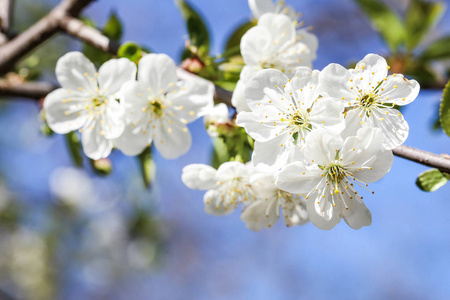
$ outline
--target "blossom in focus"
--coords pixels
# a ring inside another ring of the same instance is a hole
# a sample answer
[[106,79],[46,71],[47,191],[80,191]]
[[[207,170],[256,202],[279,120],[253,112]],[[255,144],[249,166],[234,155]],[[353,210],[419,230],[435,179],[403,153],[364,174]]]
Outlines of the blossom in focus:
[[192,189],[205,190],[207,191],[204,196],[205,212],[209,214],[220,216],[232,213],[237,207],[241,203],[245,205],[251,202],[255,199],[254,193],[249,184],[249,179],[253,170],[251,164],[245,164],[235,161],[230,161],[222,164],[217,170],[207,165],[201,164],[192,164],[183,168],[182,176],[182,180],[185,185]]
[[306,201],[301,196],[284,191],[275,186],[274,172],[264,172],[260,171],[252,175],[249,182],[254,192],[256,199],[245,209],[241,215],[241,219],[245,222],[248,228],[255,231],[259,231],[263,228],[270,228],[277,222],[280,216],[280,208],[282,211],[283,220],[286,226],[301,225],[305,224],[308,220],[308,216],[306,208]]
[[246,132],[256,141],[252,159],[255,165],[262,163],[271,166],[278,165],[282,167],[289,161],[292,156],[302,148],[305,138],[316,129],[323,129],[339,134],[345,127],[344,114],[344,104],[338,99],[320,96],[317,89],[319,75],[319,71],[310,69],[302,66],[291,80],[279,70],[261,70],[246,86],[246,99],[251,112],[240,112],[237,117],[236,124],[245,128]]
[[297,37],[296,27],[290,18],[281,14],[266,13],[259,18],[258,25],[252,28],[245,33],[241,40],[240,48],[243,59],[246,64],[242,70],[232,98],[232,104],[236,107],[237,111],[248,111],[249,109],[245,101],[245,97],[244,92],[246,83],[254,77],[259,70],[270,68],[277,69],[284,73],[290,78],[295,74],[297,67],[302,66],[311,67],[312,61],[315,57],[315,51],[305,42]]
[[306,144],[303,150],[304,160],[291,163],[284,167],[276,176],[276,184],[279,188],[292,193],[307,194],[307,208],[310,221],[320,229],[328,230],[333,228],[343,218],[350,227],[357,229],[371,224],[372,216],[362,200],[363,198],[355,189],[357,185],[366,189],[367,183],[379,180],[389,171],[393,161],[392,151],[382,149],[382,133],[380,129],[374,128],[360,128],[355,136],[348,137],[344,140],[341,136],[320,130],[315,131],[306,137]]
[[136,65],[126,58],[112,59],[103,64],[97,72],[95,66],[80,52],[69,52],[59,59],[56,66],[56,77],[61,87],[47,95],[44,101],[44,107],[46,114],[46,119],[50,128],[57,133],[65,134],[78,129],[82,134],[82,143],[85,154],[93,160],[108,157],[113,147],[112,140],[120,136],[124,129],[124,112],[120,104],[115,100],[119,98],[119,90],[124,83],[134,79],[136,75]]
[[138,80],[127,82],[121,89],[122,94],[121,101],[125,111],[127,125],[123,133],[115,142],[115,146],[127,155],[136,155],[140,153],[148,146],[153,143],[164,158],[176,158],[188,151],[191,145],[191,136],[186,124],[195,120],[210,110],[213,104],[213,85],[201,79],[191,79],[178,81],[177,68],[173,60],[165,54],[148,54],[139,61]]
[[402,144],[407,138],[409,131],[409,127],[403,116],[394,106],[402,106],[411,103],[418,95],[420,88],[416,80],[407,80],[402,74],[388,75],[388,66],[385,59],[375,54],[369,54],[356,65],[355,69],[348,70],[337,64],[330,64],[322,71],[319,77],[320,83],[319,90],[342,100],[347,109],[346,118],[347,127],[343,136],[354,135],[360,127],[375,127],[381,129],[383,137],[383,148],[392,149]]

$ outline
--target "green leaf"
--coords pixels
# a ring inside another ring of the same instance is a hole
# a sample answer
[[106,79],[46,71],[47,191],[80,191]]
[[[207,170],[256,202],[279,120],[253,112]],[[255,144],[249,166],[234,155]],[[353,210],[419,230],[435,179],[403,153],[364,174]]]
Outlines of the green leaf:
[[231,49],[236,48],[238,49],[237,53],[239,53],[240,43],[242,37],[248,30],[256,25],[255,22],[249,21],[242,24],[235,29],[228,39],[226,44],[225,49],[226,52],[230,50]]
[[140,46],[133,42],[126,42],[120,46],[118,50],[118,57],[122,57],[127,58],[132,61],[136,63],[139,61],[143,54],[143,52]]
[[152,160],[152,156],[151,147],[147,147],[138,157],[140,166],[141,174],[143,181],[145,187],[148,188],[150,187],[153,180],[154,174],[154,165]]
[[120,41],[121,38],[123,33],[122,25],[115,12],[113,11],[110,15],[109,19],[108,20],[103,29],[103,32],[106,36],[115,41]]
[[210,45],[210,39],[208,29],[203,19],[193,7],[185,1],[181,0],[177,0],[177,4],[185,20],[187,28],[191,43],[191,45],[197,48],[200,55],[208,54]]
[[439,116],[440,114],[440,123],[445,133],[449,136],[450,136],[450,80],[449,80],[446,85],[443,92],[443,95],[440,107]]
[[428,46],[424,51],[421,56],[421,59],[426,61],[450,58],[450,36],[446,36],[437,40]]
[[405,41],[405,27],[401,19],[393,10],[383,3],[379,1],[375,0],[355,0],[356,2],[370,20],[374,28],[378,31],[385,41],[393,53],[396,53],[399,47],[403,45]]
[[211,165],[212,167],[217,169],[221,164],[230,160],[230,156],[228,150],[228,148],[223,139],[223,138],[219,137],[214,139],[213,146],[213,152],[211,158]]
[[406,45],[408,50],[412,50],[421,43],[426,35],[431,31],[442,16],[445,10],[445,4],[441,2],[426,2],[422,0],[413,0],[409,6],[406,16]]
[[427,192],[431,192],[435,191],[444,185],[448,180],[446,176],[442,172],[437,169],[429,169],[419,175],[416,181],[416,185],[422,190]]
[[83,167],[83,151],[80,142],[80,140],[76,132],[70,132],[65,135],[66,143],[69,153],[75,166],[79,167]]

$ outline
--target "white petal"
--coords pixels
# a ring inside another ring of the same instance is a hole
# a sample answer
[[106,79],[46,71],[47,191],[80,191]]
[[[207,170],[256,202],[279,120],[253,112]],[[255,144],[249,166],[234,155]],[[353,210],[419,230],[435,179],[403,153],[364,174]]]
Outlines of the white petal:
[[258,109],[258,103],[262,102],[263,98],[266,102],[273,101],[278,101],[283,96],[280,91],[284,85],[288,84],[289,78],[281,72],[277,70],[271,69],[266,70],[262,70],[258,72],[256,76],[246,84],[245,91],[245,96],[248,106],[253,110]]
[[135,64],[129,60],[125,58],[121,58],[117,59],[112,59],[106,62],[99,68],[98,74],[98,80],[100,89],[104,91],[107,95],[111,95],[117,93],[120,89],[123,84],[128,81],[135,80],[136,76],[137,68]]
[[169,120],[165,119],[164,121],[156,120],[157,124],[154,133],[155,135],[153,139],[155,146],[163,157],[167,159],[173,159],[178,157],[186,153],[190,149],[191,143],[191,137],[190,133],[185,124],[178,120],[173,118],[173,124],[170,124]]
[[401,106],[408,104],[415,100],[418,95],[420,88],[418,82],[414,80],[410,80],[406,79],[403,75],[399,74],[395,74],[387,77],[387,79],[381,87],[385,90],[381,94],[382,100],[387,103],[394,103]]
[[176,68],[175,62],[171,58],[165,54],[146,54],[139,62],[138,81],[144,84],[148,88],[150,88],[156,92],[161,89],[165,91],[168,89],[171,83],[175,83],[177,81]]
[[96,69],[93,63],[80,52],[69,52],[63,56],[57,61],[56,68],[56,75],[57,79],[60,84],[64,89],[77,90],[82,89],[88,91],[95,91],[97,88]]
[[371,87],[375,87],[386,78],[388,71],[388,66],[385,59],[379,55],[373,54],[368,54],[359,62],[357,64],[354,70],[350,70],[353,76],[354,82],[360,89],[368,89]]
[[83,151],[88,157],[94,160],[97,160],[101,158],[106,158],[110,153],[113,147],[112,141],[105,138],[105,136],[101,134],[100,122],[92,121],[89,126],[85,126],[83,129],[82,138]]
[[305,157],[308,161],[313,162],[320,165],[326,165],[331,162],[335,160],[337,150],[341,149],[344,142],[340,136],[321,129],[317,129],[312,131],[305,139],[305,146],[303,150]]
[[109,139],[113,139],[117,138],[121,135],[124,130],[125,126],[125,110],[123,106],[113,98],[108,100],[108,102],[105,106],[105,112],[101,115],[100,122],[100,126],[102,131],[104,132],[105,138]]
[[311,191],[321,181],[321,177],[322,171],[318,167],[314,166],[307,166],[301,162],[295,162],[289,164],[283,168],[280,172],[275,175],[275,183],[278,188],[285,191],[292,193],[301,194],[305,194]]
[[286,165],[290,158],[295,146],[290,140],[290,136],[287,134],[283,134],[265,142],[255,141],[253,154],[252,155],[252,160],[255,165],[262,164],[275,167],[280,168]]
[[284,135],[289,133],[287,132],[282,132],[285,126],[280,120],[276,120],[273,116],[278,114],[280,111],[275,108],[276,107],[267,106],[259,110],[251,112],[240,112],[236,119],[236,124],[241,127],[244,127],[247,133],[254,139],[261,142],[265,142],[275,138],[279,135]]
[[350,80],[352,76],[348,70],[342,66],[337,64],[330,64],[320,72],[319,79],[320,83],[318,87],[318,91],[326,93],[330,96],[335,98],[342,99],[343,96],[345,100],[346,99],[354,99],[357,97],[352,91],[349,86]]
[[149,134],[142,134],[143,130],[142,127],[134,126],[134,127],[130,124],[125,127],[125,128],[122,134],[118,138],[113,141],[116,148],[120,150],[126,155],[131,156],[135,156],[141,153],[147,147],[151,144],[152,140]]
[[64,134],[83,127],[87,120],[87,115],[84,110],[85,106],[85,100],[84,96],[76,92],[68,93],[66,89],[61,88],[53,91],[47,95],[44,101],[44,108],[47,122],[50,128],[57,133]]
[[352,168],[357,168],[365,165],[367,161],[372,161],[374,156],[376,156],[382,148],[382,141],[383,137],[380,129],[370,127],[366,127],[358,130],[356,135],[351,137],[346,138],[340,152],[340,156],[344,164],[348,164]]
[[246,111],[246,112],[251,111],[246,102],[245,95],[245,83],[241,80],[240,79],[237,83],[233,93],[231,101],[233,106],[235,107],[237,112],[241,112]]
[[386,175],[389,171],[392,165],[394,159],[393,154],[391,150],[382,150],[376,155],[375,160],[367,164],[366,163],[364,170],[355,173],[356,178],[361,181],[368,183],[374,182],[379,180]]
[[183,168],[182,173],[182,180],[185,185],[191,189],[206,190],[212,189],[216,184],[216,170],[208,165],[200,164],[190,164]]
[[180,82],[172,89],[170,97],[168,99],[173,102],[173,105],[184,105],[188,102],[190,102],[191,107],[195,112],[195,116],[192,116],[192,113],[189,113],[189,118],[184,118],[190,122],[208,113],[214,106],[214,99],[215,89],[214,84],[210,81],[194,75],[182,69],[177,69],[178,76],[184,80]]
[[296,33],[295,31],[295,27],[291,19],[287,16],[282,14],[266,13],[259,18],[257,27],[263,27],[268,30],[270,35],[275,42],[275,44],[282,45],[288,42],[292,42],[295,37]]
[[195,81],[187,81],[182,83],[178,83],[173,91],[166,95],[166,102],[169,104],[167,109],[172,111],[176,118],[187,122],[191,122],[206,114],[206,113],[212,109],[213,103],[214,86],[211,82]]
[[264,28],[260,26],[255,27],[251,28],[242,36],[240,46],[242,56],[244,61],[246,65],[255,66],[261,65],[260,63],[271,50],[272,45],[272,40],[268,29]]
[[341,218],[339,211],[339,207],[333,205],[331,201],[331,197],[329,193],[325,193],[325,198],[320,198],[319,204],[317,198],[312,198],[308,199],[307,204],[307,209],[310,221],[318,228],[324,230],[329,230],[333,228],[340,222]]
[[277,221],[279,217],[279,207],[277,204],[278,201],[276,199],[266,199],[258,200],[245,209],[241,215],[241,220],[245,222],[247,227],[248,228],[254,231],[259,231],[263,228],[269,228],[273,226]]
[[353,197],[353,199],[346,199],[346,204],[348,208],[344,208],[340,211],[342,211],[342,217],[349,226],[357,230],[364,226],[369,226],[372,222],[372,216],[369,210],[364,203],[359,197]]
[[316,55],[318,47],[318,41],[317,37],[313,34],[307,31],[307,29],[299,29],[296,34],[297,38],[297,40],[307,45],[310,50],[311,54],[311,58],[313,61],[316,57]]
[[319,127],[336,133],[340,133],[345,127],[345,122],[343,113],[344,109],[344,103],[338,99],[334,98],[320,98],[313,106],[309,115],[309,119],[314,130]]
[[225,123],[230,121],[229,114],[228,106],[227,105],[223,103],[218,103],[220,104],[215,105],[203,118],[205,124],[216,123]]
[[380,128],[384,137],[383,142],[383,147],[388,150],[393,149],[398,146],[404,143],[408,137],[409,131],[409,125],[404,119],[403,115],[396,109],[392,109],[378,108],[379,109],[373,110],[372,115],[365,124],[365,125],[373,127]]
[[275,6],[272,0],[248,0],[248,4],[253,15],[256,19],[260,18],[264,13],[273,12],[275,11]]
[[218,191],[213,189],[206,192],[204,196],[205,210],[206,213],[214,215],[219,216],[227,215],[233,212],[236,207],[234,206],[224,206],[224,202],[222,200],[222,194]]
[[366,120],[364,111],[358,108],[357,108],[349,110],[346,114],[345,119],[345,128],[341,133],[341,135],[344,139],[351,136],[355,136],[356,135],[358,130],[364,126],[360,123],[365,121],[362,120]]

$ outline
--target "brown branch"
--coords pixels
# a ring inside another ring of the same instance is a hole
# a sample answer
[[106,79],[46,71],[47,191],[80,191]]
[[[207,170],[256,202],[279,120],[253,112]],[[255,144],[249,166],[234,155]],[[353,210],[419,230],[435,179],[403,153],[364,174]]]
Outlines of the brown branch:
[[15,97],[32,99],[37,100],[43,98],[52,91],[58,87],[46,82],[26,82],[18,84],[13,84],[5,80],[0,80],[0,95],[7,97]]
[[450,173],[450,159],[444,155],[440,155],[415,148],[404,145],[401,145],[393,150],[394,155],[416,162],[429,167],[436,168],[443,172]]
[[[85,25],[79,20],[71,16],[65,15],[61,17],[52,17],[50,13],[46,18],[50,19],[44,22],[41,26],[56,18],[59,25],[54,28],[55,32],[61,29],[75,37],[86,42],[99,49],[112,54],[117,54],[117,45],[115,45],[105,36],[99,31],[94,28],[89,27]],[[393,150],[394,155],[446,172],[450,173],[450,160],[440,155],[415,148],[402,145]],[[36,99],[44,97],[56,87],[43,83],[24,83],[15,86],[9,85],[0,86],[0,94],[19,97],[26,97]],[[216,101],[225,103],[231,107],[231,99],[232,93],[220,87],[216,86],[214,97]],[[91,0],[81,0],[79,1],[74,0],[70,1],[65,1],[59,5],[70,3],[79,3],[78,9],[84,7],[80,3],[88,4]],[[36,31],[39,33],[39,22],[29,29],[27,36]],[[4,48],[0,46],[0,66],[2,65],[1,54]],[[38,29],[30,31],[32,27],[37,27]],[[66,12],[71,11],[66,7]]]
[[94,0],[64,0],[57,6],[46,16],[25,31],[6,43],[0,46],[0,74],[4,74],[13,69],[14,66],[18,61],[35,48],[51,37],[56,33],[61,30],[61,20],[67,16],[77,16],[83,8]]
[[103,51],[111,54],[116,55],[119,47],[119,45],[111,40],[96,29],[89,26],[77,18],[66,16],[61,21],[60,25],[62,29],[73,36],[90,44]]
[[0,10],[1,30],[2,32],[7,34],[9,32],[12,25],[12,16],[14,4],[14,0],[0,0]]

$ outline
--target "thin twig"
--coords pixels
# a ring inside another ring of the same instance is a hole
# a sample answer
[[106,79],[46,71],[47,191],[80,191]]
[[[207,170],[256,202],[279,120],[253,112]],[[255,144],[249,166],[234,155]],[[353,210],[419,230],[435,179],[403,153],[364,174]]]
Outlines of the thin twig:
[[0,0],[0,16],[1,26],[0,41],[0,45],[5,43],[9,40],[8,35],[10,31],[12,24],[12,17],[14,4],[14,0]]
[[61,30],[61,20],[67,16],[77,16],[83,8],[94,0],[64,0],[57,6],[46,16],[25,31],[6,43],[0,46],[0,74],[4,74],[13,69],[15,64],[22,58],[39,45]]
[[[11,53],[8,59],[1,58],[2,53],[12,48],[19,48],[27,52],[47,38],[58,31],[63,30],[75,37],[88,43],[97,48],[112,54],[117,54],[117,45],[115,45],[105,36],[99,31],[94,28],[86,26],[79,20],[71,16],[77,15],[68,8],[70,3],[73,5],[76,3],[76,13],[93,0],[67,0],[61,3],[59,7],[64,6],[58,10],[56,8],[45,18],[34,25],[27,31],[18,36],[15,40],[21,37],[20,43],[16,41],[15,46],[11,46],[4,48],[13,41],[4,46],[0,47],[0,72],[5,70],[4,64],[8,65],[11,60]],[[407,146],[402,145],[393,150],[394,155],[431,167],[436,168],[444,172],[450,172],[450,160],[440,155]],[[42,83],[23,83],[23,84],[12,86],[0,86],[0,94],[19,97],[27,97],[35,99],[42,98],[56,87]],[[225,103],[231,106],[231,99],[232,93],[222,88],[216,86],[215,97],[216,101]],[[59,15],[61,11],[66,12],[63,16]],[[30,37],[33,34],[38,34],[35,38]],[[23,57],[24,53],[15,56]],[[50,28],[43,28],[43,26],[50,26]],[[57,24],[52,24],[56,21]]]
[[404,145],[400,145],[393,150],[394,155],[416,162],[429,167],[436,168],[443,172],[450,173],[450,159],[446,158],[444,155],[440,155],[415,148]]
[[77,18],[69,16],[65,16],[65,17],[61,19],[60,25],[63,30],[73,36],[76,36],[77,38],[86,42],[105,52],[115,55],[117,52],[119,45],[111,40],[96,29],[87,25],[83,22]]

